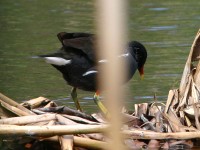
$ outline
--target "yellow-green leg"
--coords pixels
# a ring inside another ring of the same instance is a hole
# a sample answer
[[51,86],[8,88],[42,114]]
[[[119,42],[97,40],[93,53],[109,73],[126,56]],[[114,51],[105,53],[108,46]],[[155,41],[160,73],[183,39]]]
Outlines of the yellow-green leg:
[[107,116],[109,115],[108,112],[107,108],[106,108],[100,100],[99,96],[99,92],[97,91],[94,96],[94,101],[102,112]]
[[77,96],[76,88],[74,86],[71,91],[71,95],[77,109],[77,110],[82,111],[82,110],[79,103]]

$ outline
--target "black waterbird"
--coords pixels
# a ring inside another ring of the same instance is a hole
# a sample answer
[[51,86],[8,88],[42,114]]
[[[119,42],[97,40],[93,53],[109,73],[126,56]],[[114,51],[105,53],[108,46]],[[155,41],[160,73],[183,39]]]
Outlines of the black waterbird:
[[[81,90],[96,92],[94,96],[94,101],[100,108],[104,113],[108,112],[101,102],[98,97],[98,92],[96,78],[98,73],[97,66],[103,64],[110,63],[105,59],[97,60],[95,56],[95,42],[96,40],[95,35],[87,33],[71,33],[61,32],[56,35],[62,44],[62,46],[57,52],[50,54],[42,55],[38,56],[44,58],[47,63],[49,63],[62,73],[63,76],[67,83],[73,87],[71,93],[73,99],[77,108],[81,111],[81,108],[78,101],[77,96],[76,89],[83,89]],[[144,46],[140,43],[136,41],[132,41],[128,43],[127,47],[124,51],[124,53],[117,57],[120,59],[124,59],[127,67],[127,73],[126,82],[130,80],[134,74],[137,69],[143,79],[144,72],[144,66],[147,56],[147,52]]]

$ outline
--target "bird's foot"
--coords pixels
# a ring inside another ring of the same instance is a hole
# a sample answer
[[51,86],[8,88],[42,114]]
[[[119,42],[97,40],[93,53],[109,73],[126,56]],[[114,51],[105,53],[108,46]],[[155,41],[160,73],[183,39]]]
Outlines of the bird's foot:
[[102,111],[105,116],[109,116],[109,113],[107,109],[104,105],[100,100],[99,92],[97,91],[94,96],[93,98],[95,103],[96,103],[100,110]]
[[82,112],[82,110],[80,106],[79,101],[77,97],[77,94],[76,89],[74,86],[71,91],[71,95],[77,109],[78,110]]

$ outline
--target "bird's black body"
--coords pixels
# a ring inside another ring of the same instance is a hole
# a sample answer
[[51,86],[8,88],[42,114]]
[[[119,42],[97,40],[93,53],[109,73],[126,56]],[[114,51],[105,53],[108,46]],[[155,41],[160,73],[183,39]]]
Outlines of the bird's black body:
[[[45,58],[47,62],[51,64],[58,70],[62,73],[64,78],[68,84],[76,88],[81,89],[87,91],[97,91],[96,77],[98,72],[96,69],[97,65],[109,63],[104,60],[97,60],[95,56],[95,37],[93,34],[83,33],[68,33],[62,32],[57,35],[59,40],[62,44],[62,46],[56,53],[44,55],[41,55],[41,57]],[[146,60],[147,54],[146,50],[144,46],[138,42],[133,41],[128,44],[127,48],[122,55],[118,56],[120,60],[121,59],[125,59],[126,64],[128,73],[127,72],[126,82],[131,79],[137,69],[142,73],[144,64]],[[59,63],[61,64],[54,63],[54,60],[49,60],[54,57],[58,59],[62,58],[65,63]],[[69,61],[68,64],[65,60]]]

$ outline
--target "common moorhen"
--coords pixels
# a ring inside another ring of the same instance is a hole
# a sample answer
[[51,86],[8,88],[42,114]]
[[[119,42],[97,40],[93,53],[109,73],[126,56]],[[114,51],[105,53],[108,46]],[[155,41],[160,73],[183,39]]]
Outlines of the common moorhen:
[[[106,59],[97,60],[95,56],[95,35],[87,33],[71,33],[61,32],[56,35],[62,44],[62,47],[56,52],[51,54],[41,55],[39,56],[45,59],[47,63],[49,63],[62,73],[63,76],[67,83],[73,87],[71,93],[73,99],[77,108],[81,111],[81,108],[78,101],[77,97],[76,88],[81,89],[87,91],[91,91],[96,92],[94,96],[94,101],[100,108],[105,114],[107,111],[100,101],[98,97],[96,77],[97,77],[98,71],[96,68],[97,65],[109,63]],[[129,81],[132,77],[137,69],[138,69],[142,78],[144,74],[144,66],[147,56],[147,52],[144,46],[140,43],[136,41],[132,41],[128,43],[127,48],[122,55],[118,56],[119,59],[125,59],[126,64],[128,73],[125,82]]]

